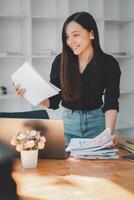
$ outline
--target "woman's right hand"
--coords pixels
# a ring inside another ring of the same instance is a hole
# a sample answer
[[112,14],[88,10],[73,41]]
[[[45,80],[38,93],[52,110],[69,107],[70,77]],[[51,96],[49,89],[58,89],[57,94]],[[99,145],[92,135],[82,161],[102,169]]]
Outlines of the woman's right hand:
[[25,88],[22,88],[20,84],[15,84],[17,83],[13,82],[13,87],[15,91],[16,95],[16,96],[21,97],[23,96],[26,90]]

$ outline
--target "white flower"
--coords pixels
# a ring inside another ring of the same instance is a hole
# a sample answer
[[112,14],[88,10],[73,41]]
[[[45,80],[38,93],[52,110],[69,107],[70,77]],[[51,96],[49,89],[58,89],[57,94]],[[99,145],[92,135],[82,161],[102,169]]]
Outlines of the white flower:
[[23,134],[30,135],[30,130],[27,130],[23,132],[25,133]]
[[30,137],[33,137],[37,135],[37,131],[35,130],[31,130],[30,135]]
[[22,140],[26,138],[25,134],[24,133],[20,133],[17,138],[18,140]]
[[40,131],[32,130],[23,130],[25,131],[21,131],[16,134],[17,135],[13,137],[10,142],[12,146],[13,145],[16,145],[16,149],[17,151],[28,150],[43,149],[45,146],[46,139],[45,137],[40,135]]
[[45,143],[41,141],[38,143],[38,148],[41,149],[43,149],[45,147]]
[[34,140],[29,140],[31,141],[27,141],[25,145],[25,148],[31,148],[35,146],[35,144]]
[[37,140],[39,141],[41,138],[40,133],[38,133],[36,137]]
[[41,138],[41,141],[45,143],[46,141],[46,139],[43,135]]

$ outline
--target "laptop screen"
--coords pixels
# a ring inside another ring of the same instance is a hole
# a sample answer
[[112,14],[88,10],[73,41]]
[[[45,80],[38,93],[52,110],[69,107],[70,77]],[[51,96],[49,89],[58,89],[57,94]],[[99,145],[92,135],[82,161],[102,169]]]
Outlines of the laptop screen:
[[44,149],[43,150],[39,150],[39,158],[47,158],[58,159],[62,159],[66,158],[65,150],[64,133],[64,125],[62,120],[39,119],[19,119],[21,118],[16,119],[10,118],[0,118],[0,140],[4,142],[9,145],[10,145],[10,147],[15,149],[15,147],[13,146],[11,146],[10,142],[12,138],[17,132],[25,130],[29,130],[34,129],[40,131],[41,131],[41,135],[46,137],[46,144]]

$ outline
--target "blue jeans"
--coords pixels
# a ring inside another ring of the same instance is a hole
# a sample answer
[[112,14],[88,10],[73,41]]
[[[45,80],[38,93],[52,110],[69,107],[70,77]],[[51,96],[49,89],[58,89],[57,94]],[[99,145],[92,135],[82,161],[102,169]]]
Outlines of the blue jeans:
[[101,108],[95,110],[89,111],[73,111],[69,109],[65,108],[64,108],[62,116],[64,123],[64,124],[65,141],[68,142],[69,142],[71,138],[93,138],[101,133],[105,128],[105,118]]

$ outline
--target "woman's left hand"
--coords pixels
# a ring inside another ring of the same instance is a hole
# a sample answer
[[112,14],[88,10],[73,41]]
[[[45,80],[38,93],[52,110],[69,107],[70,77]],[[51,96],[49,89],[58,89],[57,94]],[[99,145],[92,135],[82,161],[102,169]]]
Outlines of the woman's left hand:
[[113,144],[110,146],[109,147],[109,148],[113,148],[118,146],[119,142],[119,140],[118,136],[114,135],[112,137]]

